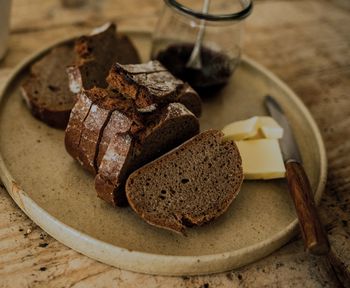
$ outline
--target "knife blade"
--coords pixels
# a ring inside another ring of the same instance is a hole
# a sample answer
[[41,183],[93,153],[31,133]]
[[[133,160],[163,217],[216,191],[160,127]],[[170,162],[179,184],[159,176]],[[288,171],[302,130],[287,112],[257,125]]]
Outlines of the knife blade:
[[330,248],[328,239],[319,218],[314,200],[312,189],[308,178],[302,164],[302,160],[298,146],[291,127],[283,110],[277,101],[272,96],[268,95],[265,98],[264,103],[270,114],[284,130],[283,136],[279,141],[286,169],[286,176],[288,184],[288,188],[294,203],[298,218],[302,236],[304,241],[305,249],[310,253],[316,255],[324,255],[328,253]]

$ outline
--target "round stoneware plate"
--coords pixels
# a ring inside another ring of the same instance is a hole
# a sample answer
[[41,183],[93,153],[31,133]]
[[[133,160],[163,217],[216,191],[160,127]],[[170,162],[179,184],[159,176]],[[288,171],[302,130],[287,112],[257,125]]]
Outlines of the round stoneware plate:
[[[232,269],[257,260],[276,250],[288,241],[297,230],[297,221],[292,202],[288,192],[285,180],[261,181],[245,181],[238,196],[225,214],[215,221],[201,227],[187,229],[187,237],[153,227],[144,222],[129,208],[113,208],[95,196],[93,177],[85,172],[66,152],[64,146],[64,132],[49,127],[32,116],[22,100],[19,88],[23,80],[28,76],[29,66],[54,46],[50,46],[35,54],[19,65],[5,87],[1,95],[0,110],[0,165],[1,179],[11,196],[17,204],[31,219],[52,236],[69,247],[102,262],[124,269],[153,274],[174,275],[206,274]],[[306,170],[316,197],[316,202],[320,199],[326,180],[326,160],[324,146],[317,127],[309,112],[293,92],[283,83],[271,73],[253,61],[244,56],[241,63],[229,84],[214,97],[205,100],[203,115],[201,119],[201,129],[214,128],[220,129],[227,123],[256,115],[267,115],[262,102],[265,94],[273,95],[285,110],[294,130],[301,152]],[[146,61],[150,50],[150,34],[138,32],[128,32],[131,38]]]

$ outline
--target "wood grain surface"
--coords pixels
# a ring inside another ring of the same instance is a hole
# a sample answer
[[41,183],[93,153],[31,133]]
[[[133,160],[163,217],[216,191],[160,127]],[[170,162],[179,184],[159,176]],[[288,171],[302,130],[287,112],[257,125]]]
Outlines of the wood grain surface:
[[[319,209],[321,217],[326,226],[332,250],[329,258],[311,256],[304,252],[302,240],[298,237],[265,259],[237,270],[213,275],[189,277],[163,277],[134,273],[107,266],[71,250],[47,235],[19,210],[2,186],[0,190],[0,287],[209,287],[350,287],[350,150],[350,2],[346,0],[256,0],[253,14],[246,21],[244,52],[271,70],[291,86],[310,110],[321,130],[325,142],[329,164],[327,187]],[[0,62],[0,88],[17,64],[31,53],[61,38],[81,34],[108,20],[116,21],[120,28],[136,28],[142,30],[152,30],[163,4],[162,0],[143,0],[141,5],[139,0],[87,0],[85,5],[78,9],[63,8],[60,1],[48,0],[13,0],[10,43],[6,58]]]

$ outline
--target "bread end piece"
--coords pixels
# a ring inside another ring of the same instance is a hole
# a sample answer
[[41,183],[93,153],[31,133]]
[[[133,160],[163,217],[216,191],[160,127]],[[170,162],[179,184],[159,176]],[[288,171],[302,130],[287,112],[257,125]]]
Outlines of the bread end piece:
[[184,85],[183,81],[174,77],[161,63],[155,60],[156,61],[150,61],[146,63],[135,65],[131,64],[123,65],[119,63],[115,63],[111,69],[107,78],[107,81],[111,87],[118,89],[121,93],[125,94],[134,99],[135,103],[138,108],[144,108],[154,104],[162,104],[174,102]]

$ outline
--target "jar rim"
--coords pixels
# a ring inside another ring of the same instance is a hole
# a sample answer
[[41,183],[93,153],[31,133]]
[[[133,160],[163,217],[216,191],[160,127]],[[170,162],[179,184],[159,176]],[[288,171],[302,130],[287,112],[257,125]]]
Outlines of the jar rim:
[[193,10],[181,4],[176,0],[164,0],[167,5],[173,7],[177,10],[183,13],[194,17],[199,19],[211,21],[223,21],[242,20],[249,16],[252,11],[253,7],[253,1],[251,0],[247,0],[242,3],[246,2],[248,4],[240,11],[235,13],[223,14],[206,14],[199,12]]

